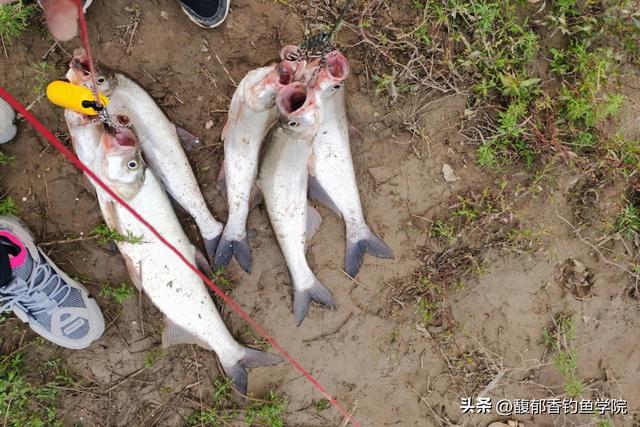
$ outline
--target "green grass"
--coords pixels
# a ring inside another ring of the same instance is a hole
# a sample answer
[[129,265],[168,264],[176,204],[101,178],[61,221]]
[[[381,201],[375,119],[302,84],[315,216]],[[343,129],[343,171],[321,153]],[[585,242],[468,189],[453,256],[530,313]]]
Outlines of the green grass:
[[627,202],[622,211],[617,217],[614,226],[615,231],[620,233],[629,238],[631,238],[640,231],[640,211],[632,202]]
[[285,427],[283,415],[288,404],[287,400],[276,395],[275,393],[271,392],[266,400],[256,402],[249,406],[246,410],[244,421],[249,425],[258,425],[272,427]]
[[436,220],[433,224],[431,230],[432,237],[437,238],[442,238],[446,239],[449,244],[453,244],[456,240],[455,233],[455,225],[451,223],[446,222],[442,220]]
[[315,402],[314,406],[317,411],[320,412],[330,408],[331,404],[329,400],[327,399],[322,399]]
[[271,392],[265,400],[254,399],[241,412],[233,398],[233,384],[231,380],[220,376],[213,381],[213,390],[211,401],[211,406],[205,409],[197,411],[188,416],[185,422],[187,426],[196,426],[200,425],[213,426],[220,426],[229,425],[235,421],[243,420],[246,425],[252,425],[270,427],[284,427],[283,414],[288,404],[287,400],[282,398]]
[[152,367],[155,363],[155,362],[166,354],[165,350],[162,348],[154,348],[146,353],[145,355],[144,362],[144,367],[148,369]]
[[563,388],[566,393],[571,396],[578,396],[582,394],[584,390],[584,381],[577,375],[578,363],[578,357],[577,352],[573,345],[576,334],[577,326],[576,316],[564,314],[559,314],[556,317],[552,328],[543,330],[542,334],[543,342],[548,349],[554,353],[552,360],[553,367],[564,377],[565,382]]
[[132,232],[127,230],[126,234],[122,234],[110,229],[106,224],[100,224],[93,229],[90,234],[98,239],[98,243],[102,245],[106,245],[111,241],[119,242],[123,242],[135,244],[142,242],[142,236],[135,236]]
[[13,164],[15,160],[15,156],[11,156],[4,153],[0,151],[0,165],[13,165]]
[[99,295],[105,297],[109,298],[118,304],[122,304],[126,300],[134,295],[134,290],[128,283],[122,283],[117,287],[110,285],[104,284],[101,289]]
[[0,201],[0,215],[10,215],[17,216],[20,214],[20,210],[13,198],[9,196],[7,196]]
[[39,96],[44,94],[46,87],[50,80],[51,66],[45,61],[40,61],[40,62],[32,64],[31,68],[34,74],[34,81],[32,91],[35,96]]
[[62,426],[61,422],[57,420],[57,411],[56,407],[60,394],[60,387],[73,385],[77,383],[70,375],[59,359],[52,359],[44,363],[42,372],[43,384],[39,385],[32,384],[27,378],[22,352],[0,357],[0,413],[5,425],[15,427],[29,427]]
[[30,15],[34,12],[34,5],[25,6],[22,1],[14,3],[4,5],[0,5],[0,38],[6,43],[10,43],[21,35],[27,27]]

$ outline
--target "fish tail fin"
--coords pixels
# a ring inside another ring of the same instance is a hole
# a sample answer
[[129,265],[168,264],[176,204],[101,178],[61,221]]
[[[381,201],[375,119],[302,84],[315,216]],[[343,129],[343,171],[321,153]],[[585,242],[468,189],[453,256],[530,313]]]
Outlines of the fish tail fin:
[[244,271],[250,274],[252,267],[252,258],[251,249],[249,244],[247,235],[241,240],[234,240],[226,236],[224,232],[223,232],[218,243],[214,258],[214,269],[216,270],[227,266],[231,260],[232,257],[235,257],[238,263]]
[[331,309],[335,309],[336,305],[331,291],[327,288],[314,277],[314,283],[312,287],[302,291],[294,290],[293,299],[293,309],[296,326],[300,326],[307,314],[311,301],[315,301]]
[[352,240],[347,237],[345,259],[345,270],[349,276],[354,277],[357,275],[361,267],[365,253],[368,253],[376,257],[386,259],[393,259],[394,256],[392,251],[383,240],[367,227],[365,235]]
[[221,235],[220,233],[219,235],[214,237],[215,238],[208,239],[203,236],[203,244],[209,261],[212,262],[215,258],[217,248],[220,241]]
[[280,363],[284,360],[279,355],[252,349],[245,346],[245,356],[234,365],[229,367],[222,366],[227,377],[233,381],[234,387],[237,391],[243,395],[246,395],[247,391],[247,387],[248,369],[264,366],[272,366]]

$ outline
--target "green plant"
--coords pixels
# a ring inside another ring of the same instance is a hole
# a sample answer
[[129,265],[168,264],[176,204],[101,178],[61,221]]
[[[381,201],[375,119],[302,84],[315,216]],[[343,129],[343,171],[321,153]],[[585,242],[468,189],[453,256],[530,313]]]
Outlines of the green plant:
[[10,215],[17,216],[20,214],[20,210],[13,198],[9,196],[7,196],[0,201],[0,215]]
[[328,399],[322,399],[315,402],[315,409],[319,412],[327,409],[330,408],[331,405]]
[[582,379],[577,375],[578,361],[578,357],[577,352],[573,345],[577,328],[575,316],[564,314],[560,314],[554,317],[553,328],[543,330],[543,341],[546,347],[555,353],[552,359],[553,366],[565,379],[564,389],[566,393],[572,396],[579,396],[584,390],[584,384]]
[[625,235],[629,238],[631,238],[640,231],[640,211],[632,202],[628,202],[616,219],[614,226],[615,231]]
[[[17,427],[63,426],[61,422],[57,420],[57,411],[56,406],[60,393],[60,387],[72,385],[77,383],[69,374],[66,368],[62,367],[60,360],[52,359],[44,364],[43,377],[46,383],[39,385],[34,385],[27,380],[24,371],[23,354],[18,352],[0,356],[0,412],[4,421],[3,425]],[[51,375],[53,379],[46,380]]]
[[15,160],[15,156],[11,156],[6,154],[2,152],[0,152],[0,165],[12,165]]
[[44,93],[46,87],[49,81],[50,66],[45,60],[40,62],[30,65],[35,75],[34,78],[34,83],[32,89],[32,91],[35,96],[39,96]]
[[433,224],[431,231],[432,236],[436,238],[446,238],[451,245],[456,240],[455,233],[455,227],[453,224],[447,223],[441,220],[436,220]]
[[284,427],[284,421],[283,414],[288,404],[287,400],[276,395],[275,393],[271,392],[266,400],[255,402],[246,409],[245,422],[249,425],[257,424],[270,427]]
[[109,243],[109,241],[122,242],[130,243],[135,244],[142,242],[142,236],[135,236],[132,232],[128,230],[123,234],[111,229],[105,224],[100,224],[91,230],[90,234],[98,239],[98,244],[105,245]]
[[422,322],[424,326],[429,326],[437,314],[438,309],[438,305],[434,302],[430,301],[426,298],[420,298],[418,302],[417,314],[421,317]]
[[107,284],[104,284],[101,289],[99,295],[105,297],[109,298],[118,304],[122,304],[124,301],[133,296],[134,292],[132,287],[128,284],[123,282],[117,287],[112,286]]
[[2,42],[11,43],[16,38],[20,36],[27,26],[30,15],[33,13],[34,9],[33,5],[25,6],[22,1],[10,4],[0,5],[0,38],[4,41]]
[[162,348],[154,348],[146,353],[145,355],[144,362],[144,367],[147,368],[151,368],[157,360],[165,355],[165,350]]

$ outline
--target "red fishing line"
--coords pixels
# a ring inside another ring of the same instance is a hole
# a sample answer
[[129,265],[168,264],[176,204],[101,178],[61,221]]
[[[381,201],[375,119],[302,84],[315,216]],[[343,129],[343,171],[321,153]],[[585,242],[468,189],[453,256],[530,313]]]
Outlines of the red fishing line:
[[[108,186],[84,164],[67,148],[35,117],[3,87],[0,86],[0,95],[61,153],[78,168],[82,171],[104,190],[117,202],[127,210],[153,234],[186,265],[195,273],[235,312],[275,349],[281,354],[283,358],[305,377],[331,404],[342,416],[356,427],[362,426],[332,395],[328,393],[322,385],[306,370],[260,325],[247,314],[234,299],[227,295],[193,264],[134,209]],[[80,34],[89,61],[92,78],[95,79],[95,73],[94,66],[90,51],[88,33],[81,0],[76,0],[78,7]],[[98,103],[99,101],[97,94],[95,98]]]

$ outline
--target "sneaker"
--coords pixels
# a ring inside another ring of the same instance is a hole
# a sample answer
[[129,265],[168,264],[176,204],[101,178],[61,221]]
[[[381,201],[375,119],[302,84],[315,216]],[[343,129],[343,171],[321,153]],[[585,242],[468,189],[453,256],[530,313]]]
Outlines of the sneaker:
[[[104,333],[104,320],[100,309],[94,299],[90,298],[86,289],[80,284],[70,278],[63,272],[34,244],[33,237],[28,229],[19,219],[9,216],[0,216],[0,271],[0,278],[5,278],[0,285],[0,313],[11,310],[24,322],[29,324],[32,330],[44,338],[60,346],[72,349],[86,348]],[[8,278],[2,275],[8,271]]]
[[0,98],[0,144],[5,144],[3,143],[9,142],[14,138],[17,132],[17,128],[14,123],[15,121],[15,113],[13,109],[4,99]]
[[184,12],[189,18],[193,22],[197,25],[204,28],[214,28],[220,25],[227,17],[229,9],[230,0],[180,0],[180,4]]

